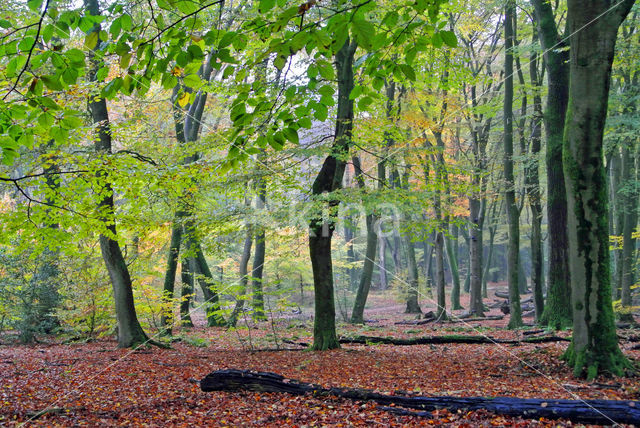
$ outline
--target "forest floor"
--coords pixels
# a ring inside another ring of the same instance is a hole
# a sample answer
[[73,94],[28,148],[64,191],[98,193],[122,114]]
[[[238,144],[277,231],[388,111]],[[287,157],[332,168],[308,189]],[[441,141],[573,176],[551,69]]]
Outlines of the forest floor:
[[[102,339],[87,343],[63,344],[52,338],[43,338],[47,342],[31,346],[0,344],[0,426],[167,426],[470,426],[572,426],[566,421],[517,419],[483,411],[451,413],[445,410],[433,412],[431,417],[399,416],[380,409],[375,404],[328,397],[291,396],[286,394],[243,392],[202,392],[197,382],[211,371],[228,368],[275,372],[290,378],[325,386],[366,388],[389,394],[469,396],[511,396],[523,398],[612,399],[640,399],[640,383],[637,378],[596,379],[595,383],[576,379],[560,358],[568,342],[537,344],[459,344],[402,346],[382,345],[343,345],[342,349],[322,352],[310,352],[284,341],[310,343],[313,327],[306,308],[298,317],[259,323],[233,331],[217,328],[198,327],[177,333],[183,340],[173,343],[171,350],[152,347],[135,350],[117,349],[115,339]],[[365,313],[368,323],[359,327],[339,323],[340,336],[361,335],[405,338],[449,334],[486,335],[494,338],[517,339],[525,332],[504,330],[509,316],[502,320],[412,325],[394,324],[416,318],[402,313],[404,308],[389,298],[374,294]],[[640,360],[640,351],[631,349],[640,336],[639,330],[620,330],[622,349],[628,357]],[[498,315],[500,310],[494,309],[487,315]],[[557,333],[569,337],[569,331]],[[202,317],[195,320],[202,327]]]

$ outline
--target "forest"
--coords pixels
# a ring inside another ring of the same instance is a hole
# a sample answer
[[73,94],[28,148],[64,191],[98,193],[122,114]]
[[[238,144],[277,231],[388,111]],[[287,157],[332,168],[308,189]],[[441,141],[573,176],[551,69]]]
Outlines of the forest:
[[0,426],[551,426],[640,424],[640,6],[631,0],[260,0],[4,0],[0,13]]

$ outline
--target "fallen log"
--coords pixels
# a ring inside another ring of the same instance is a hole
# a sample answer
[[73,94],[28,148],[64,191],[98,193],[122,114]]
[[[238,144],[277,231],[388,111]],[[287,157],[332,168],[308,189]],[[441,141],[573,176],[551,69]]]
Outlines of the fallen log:
[[563,341],[570,341],[570,339],[556,336],[542,336],[526,337],[518,340],[500,339],[487,336],[459,335],[444,335],[440,336],[428,336],[404,339],[404,338],[383,337],[369,336],[343,337],[339,338],[340,344],[386,344],[404,346],[412,345],[435,344],[509,344],[532,343],[543,343]]
[[502,320],[504,317],[504,315],[490,315],[492,316],[478,317],[468,317],[466,318],[462,316],[459,316],[443,322],[444,323],[451,323],[472,322],[481,321]]
[[640,401],[592,400],[567,400],[521,399],[513,397],[497,397],[493,398],[475,397],[456,397],[438,396],[434,397],[387,395],[364,389],[348,388],[326,388],[316,385],[286,378],[275,373],[265,372],[255,372],[229,369],[212,372],[200,381],[200,386],[203,392],[218,391],[248,391],[286,393],[297,395],[311,394],[318,396],[329,395],[357,400],[372,401],[385,406],[393,405],[421,411],[417,412],[405,410],[409,415],[432,417],[431,411],[446,408],[453,412],[460,410],[464,411],[485,410],[504,415],[534,419],[544,418],[551,419],[566,419],[572,422],[594,424],[637,423],[640,419]]

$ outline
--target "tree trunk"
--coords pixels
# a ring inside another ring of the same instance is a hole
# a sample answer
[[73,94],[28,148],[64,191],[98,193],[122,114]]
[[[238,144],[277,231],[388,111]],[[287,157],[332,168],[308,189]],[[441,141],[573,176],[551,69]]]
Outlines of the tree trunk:
[[[326,218],[318,211],[310,221],[309,234],[309,247],[314,281],[315,301],[314,332],[314,350],[323,350],[339,348],[335,327],[335,309],[331,245],[332,237],[335,226],[334,217]],[[316,196],[333,192],[341,186],[345,168],[344,159],[350,149],[354,114],[353,101],[349,97],[354,85],[353,60],[357,44],[348,39],[335,56],[335,63],[338,81],[338,107],[334,140],[331,153],[325,160],[319,173],[312,186],[312,194]],[[332,201],[331,205],[337,205],[338,201]]]
[[451,238],[446,238],[445,245],[448,262],[452,278],[451,303],[451,309],[456,310],[463,309],[460,303],[460,291],[461,291],[459,274],[457,256],[457,247],[458,233],[456,225],[452,225],[450,229]]
[[196,235],[194,221],[190,219],[185,222],[184,229],[184,234],[186,237],[186,246],[192,266],[192,273],[194,276],[194,282],[197,281],[203,292],[206,305],[207,323],[208,326],[222,326],[227,325],[219,312],[219,297],[216,291],[212,274],[207,263],[199,241]]
[[470,217],[470,237],[469,241],[470,263],[470,303],[469,312],[477,317],[484,317],[484,311],[482,297],[483,271],[483,239],[482,226],[483,220],[481,214],[481,201],[475,197],[469,197]]
[[235,327],[238,319],[244,309],[245,299],[245,295],[247,291],[248,275],[248,265],[251,254],[251,249],[253,241],[253,233],[252,228],[248,225],[246,232],[243,248],[243,250],[239,264],[240,288],[240,295],[232,312],[227,322],[230,327]]
[[630,144],[623,144],[622,151],[622,178],[625,188],[625,192],[623,196],[623,205],[624,209],[623,220],[622,261],[621,308],[620,321],[626,322],[635,323],[632,311],[632,295],[631,291],[634,284],[634,275],[636,240],[633,235],[638,223],[638,198],[637,185],[634,181],[636,168],[634,158],[630,152]]
[[[259,227],[255,239],[255,252],[252,269],[253,313],[254,320],[262,320],[266,319],[264,305],[263,278],[263,273],[265,260],[266,244],[266,236],[264,227]],[[257,197],[256,210],[263,210],[266,202],[266,183],[263,176],[257,182]]]
[[193,327],[193,323],[190,314],[190,307],[192,296],[194,291],[193,282],[193,276],[189,264],[189,258],[186,257],[182,259],[181,266],[181,278],[182,284],[180,310],[181,320],[182,325],[186,327]]
[[[544,308],[543,287],[544,289],[543,264],[542,231],[542,208],[540,191],[538,158],[541,148],[542,108],[541,95],[536,88],[533,99],[533,115],[530,125],[531,129],[530,134],[530,152],[531,158],[525,166],[525,182],[532,218],[532,223],[530,243],[531,249],[531,280],[534,297],[536,320],[540,322]],[[535,88],[542,86],[538,71],[538,56],[534,54],[529,64],[530,79]],[[533,37],[534,41],[539,39],[535,30]]]
[[567,226],[567,204],[562,155],[562,148],[569,87],[568,50],[565,42],[559,36],[551,4],[544,0],[532,0],[535,10],[541,44],[543,49],[547,73],[548,87],[546,109],[544,117],[546,141],[547,199],[547,213],[549,245],[548,290],[545,309],[540,320],[540,324],[559,329],[571,325],[571,297]]
[[504,156],[503,160],[504,170],[506,211],[508,223],[508,240],[507,275],[509,291],[510,317],[508,328],[512,329],[522,326],[519,290],[519,213],[515,198],[515,183],[513,169],[513,41],[514,37],[513,24],[515,17],[515,5],[513,0],[508,0],[505,9],[505,69],[504,121]]
[[[364,263],[360,280],[357,291],[351,316],[351,323],[356,324],[360,324],[364,323],[364,310],[370,288],[375,260],[376,252],[376,246],[378,238],[375,232],[375,217],[373,213],[369,213],[366,217],[367,241],[366,246]],[[357,156],[353,156],[353,163],[357,182],[361,191],[365,192],[365,183],[361,168],[360,160]]]
[[565,131],[564,154],[563,158],[568,206],[568,227],[573,313],[573,331],[572,342],[565,355],[576,376],[584,375],[591,379],[602,373],[621,375],[630,364],[618,347],[611,297],[606,175],[603,163],[603,133],[606,117],[612,64],[618,28],[635,2],[631,0],[622,1],[616,8],[611,9],[608,1],[600,0],[587,1],[568,0],[570,34],[572,34],[570,56],[570,88]]
[[[101,232],[99,239],[102,256],[112,283],[118,329],[118,347],[135,347],[147,342],[148,338],[138,321],[134,304],[131,278],[120,247],[117,241],[113,189],[106,171],[97,172],[103,188],[100,192],[103,196],[98,204],[98,211],[106,232]],[[88,108],[97,132],[94,145],[97,153],[103,156],[109,156],[112,152],[112,144],[109,118],[106,100],[95,94],[91,94],[88,103]],[[92,52],[88,54],[91,61],[91,66],[88,77],[90,82],[96,82],[96,75],[99,65]],[[90,15],[99,16],[100,12],[97,0],[84,0],[85,8]],[[91,31],[97,32],[101,31],[100,25],[96,24]]]
[[175,280],[179,258],[179,252],[182,239],[183,226],[174,222],[172,226],[172,231],[168,254],[167,265],[164,282],[163,291],[163,300],[164,304],[162,317],[160,322],[163,334],[167,335],[171,335],[173,322],[173,309],[171,306],[171,300],[174,296]]
[[411,240],[411,236],[407,235],[405,238],[406,242],[407,252],[408,274],[408,281],[407,300],[405,313],[418,314],[422,313],[421,309],[418,302],[418,270],[415,253],[415,248],[414,244]]
[[[624,218],[622,204],[622,197],[619,191],[621,183],[622,162],[619,147],[614,147],[609,160],[610,194],[610,218],[609,222],[611,235],[619,236],[623,236]],[[612,270],[613,279],[612,290],[612,297],[617,300],[621,299],[622,269],[623,264],[622,247],[618,244],[614,246],[613,253],[614,268]]]

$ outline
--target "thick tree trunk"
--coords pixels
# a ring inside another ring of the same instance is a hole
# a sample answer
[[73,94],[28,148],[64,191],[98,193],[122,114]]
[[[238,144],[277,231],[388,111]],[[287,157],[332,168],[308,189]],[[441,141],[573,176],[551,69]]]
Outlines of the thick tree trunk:
[[[98,211],[106,232],[101,232],[99,240],[103,259],[112,283],[118,328],[118,347],[134,347],[147,342],[147,337],[138,321],[134,304],[131,278],[120,247],[117,241],[114,198],[112,185],[109,180],[108,173],[103,170],[97,174],[103,188],[100,193],[104,195],[98,204]],[[95,94],[91,94],[88,103],[88,108],[97,132],[94,145],[97,153],[103,156],[109,156],[112,152],[112,144],[109,118],[106,100]],[[95,16],[100,16],[99,8],[97,0],[85,0],[84,5],[88,13]],[[91,68],[89,72],[89,81],[95,82],[99,63],[93,58],[94,54],[90,52]],[[97,32],[101,30],[100,25],[98,24],[90,31]]]
[[606,175],[603,163],[603,134],[606,117],[612,64],[618,28],[633,5],[633,0],[624,1],[611,11],[609,1],[599,0],[587,1],[569,0],[569,28],[572,35],[570,55],[570,89],[565,130],[564,154],[563,158],[568,205],[568,226],[573,313],[573,333],[572,342],[565,355],[576,376],[585,375],[590,379],[602,373],[621,375],[630,364],[618,347],[611,297]]
[[446,320],[447,318],[446,310],[445,289],[444,264],[444,239],[443,232],[437,232],[435,239],[435,271],[437,304],[436,317],[437,320]]
[[[314,281],[315,301],[314,332],[314,350],[323,350],[339,348],[335,327],[335,310],[331,244],[335,224],[333,217],[324,218],[320,212],[310,220],[309,235],[309,247]],[[357,44],[347,39],[344,45],[335,55],[335,63],[338,81],[338,107],[334,140],[331,153],[325,160],[319,173],[312,186],[312,194],[316,196],[333,192],[341,186],[345,168],[345,157],[350,149],[354,114],[353,101],[349,97],[354,85],[353,60]]]
[[544,117],[546,140],[547,200],[547,214],[549,241],[549,261],[547,302],[540,321],[541,324],[558,329],[571,325],[571,297],[567,226],[567,206],[562,154],[562,146],[569,87],[568,50],[565,41],[560,39],[555,21],[551,3],[544,0],[532,0],[535,10],[540,39],[544,52],[548,84],[546,111]]
[[[373,213],[369,213],[366,217],[367,242],[366,245],[365,256],[363,268],[355,299],[350,322],[354,324],[360,324],[364,323],[364,310],[370,288],[375,260],[376,252],[376,246],[378,238],[375,232],[375,217]],[[365,192],[365,183],[361,168],[360,159],[355,155],[352,160],[354,166],[357,183],[361,191]]]
[[519,289],[519,213],[515,198],[515,183],[513,169],[513,41],[514,37],[513,24],[515,16],[515,4],[513,0],[508,0],[505,9],[505,70],[504,123],[504,156],[503,160],[504,170],[506,211],[508,223],[508,244],[507,267],[507,277],[510,296],[509,302],[510,306],[510,320],[507,328],[513,329],[522,326]]
[[384,236],[378,235],[378,243],[379,263],[378,263],[380,286],[380,290],[385,291],[388,287],[388,279],[386,265],[386,242]]

